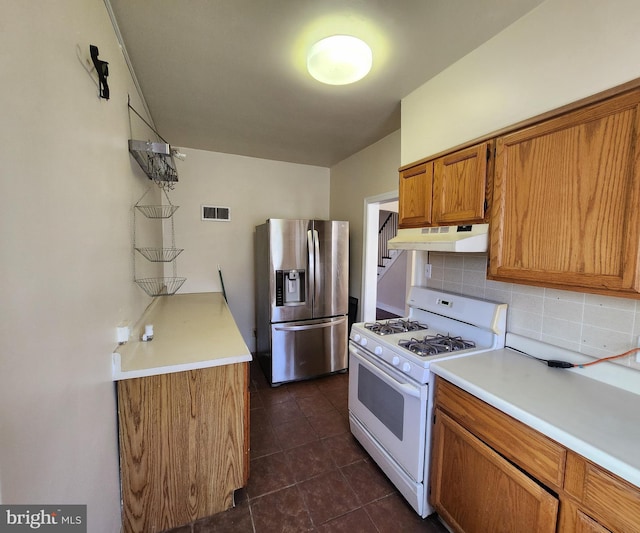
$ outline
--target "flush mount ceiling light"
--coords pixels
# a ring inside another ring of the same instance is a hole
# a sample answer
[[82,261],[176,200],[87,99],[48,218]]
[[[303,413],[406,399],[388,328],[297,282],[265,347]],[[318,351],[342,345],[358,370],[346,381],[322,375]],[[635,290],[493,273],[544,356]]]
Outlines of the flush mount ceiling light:
[[372,53],[370,47],[363,41],[355,37],[346,35],[336,35],[320,40],[312,46],[307,56],[307,69],[314,78],[320,82],[332,85],[344,85],[356,82],[368,74],[372,65]]

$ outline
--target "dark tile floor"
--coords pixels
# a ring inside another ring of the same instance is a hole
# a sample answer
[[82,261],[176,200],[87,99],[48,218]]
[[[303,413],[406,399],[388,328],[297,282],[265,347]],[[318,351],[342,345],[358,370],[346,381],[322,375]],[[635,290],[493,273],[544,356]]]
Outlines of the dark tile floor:
[[395,314],[379,308],[377,308],[376,311],[376,320],[382,320],[387,319],[400,318],[399,315]]
[[348,422],[348,374],[338,374],[304,382],[296,382],[271,389],[256,362],[251,364],[250,477],[247,487],[236,493],[236,504],[234,508],[176,529],[172,533],[206,533],[328,532],[370,533],[445,532],[445,528],[433,516],[423,520],[409,506],[386,477],[351,435]]

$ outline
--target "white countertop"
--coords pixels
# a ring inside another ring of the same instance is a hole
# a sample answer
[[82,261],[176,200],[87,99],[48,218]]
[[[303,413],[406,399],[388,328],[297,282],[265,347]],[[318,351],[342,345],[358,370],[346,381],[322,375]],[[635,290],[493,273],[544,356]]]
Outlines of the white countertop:
[[[635,485],[640,487],[640,395],[581,375],[579,370],[571,371],[550,367],[510,349],[504,349],[466,357],[435,362],[430,367],[433,372],[503,412],[546,435],[559,443]],[[640,381],[640,372],[629,370],[635,374]]]
[[[252,356],[239,331],[222,293],[195,293],[157,297],[145,311],[133,333],[133,338],[125,344],[118,346],[112,356],[113,362],[113,381],[169,373],[251,361]],[[145,324],[153,324],[153,340],[144,342],[140,340],[141,328],[144,332]]]

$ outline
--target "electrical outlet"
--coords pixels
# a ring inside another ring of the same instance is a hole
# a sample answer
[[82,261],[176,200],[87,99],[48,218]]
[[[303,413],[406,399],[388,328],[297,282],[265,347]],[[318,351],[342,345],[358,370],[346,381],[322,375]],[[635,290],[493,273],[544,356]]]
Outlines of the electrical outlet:
[[424,265],[425,269],[424,271],[425,277],[426,279],[430,279],[432,274],[432,265],[430,264],[426,264]]
[[116,328],[116,332],[117,340],[118,344],[124,344],[129,341],[131,331],[129,325],[125,322],[120,325]]

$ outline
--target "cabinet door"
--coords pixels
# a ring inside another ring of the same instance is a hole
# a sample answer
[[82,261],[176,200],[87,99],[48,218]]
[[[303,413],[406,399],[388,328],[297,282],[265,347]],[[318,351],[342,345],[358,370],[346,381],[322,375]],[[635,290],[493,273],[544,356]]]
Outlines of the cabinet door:
[[431,480],[431,502],[444,521],[455,531],[470,533],[484,533],[492,531],[510,532],[553,533],[556,529],[558,501],[555,497],[440,410],[436,408],[436,421],[434,431]]
[[611,533],[613,532],[599,523],[584,512],[579,504],[572,499],[561,495],[558,528],[558,532],[567,533]]
[[428,162],[405,170],[400,173],[399,182],[399,226],[404,228],[415,227],[423,227],[431,224],[432,210],[433,162]]
[[440,158],[435,161],[434,172],[433,203],[433,224],[450,225],[465,223],[480,223],[485,221],[485,211],[487,192],[488,159],[490,160],[493,143],[486,142]]
[[167,530],[225,510],[233,505],[233,492],[246,483],[247,440],[244,433],[248,428],[245,422],[247,394],[247,362],[216,367],[124,380],[117,383],[122,494],[123,532],[147,531],[151,533]]
[[599,524],[583,513],[578,510],[576,521],[576,533],[611,533],[610,531]]
[[640,90],[601,102],[497,139],[491,232],[489,277],[496,280],[511,281],[599,293],[637,293],[640,289],[638,277],[638,231],[640,219],[637,203],[640,193],[640,165],[636,146],[640,129],[639,112]]

